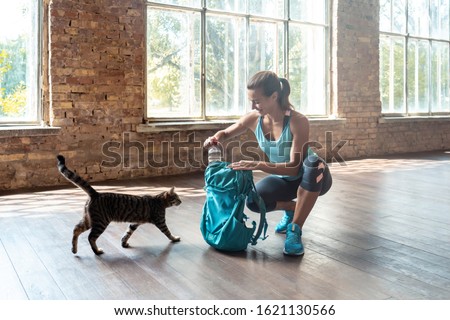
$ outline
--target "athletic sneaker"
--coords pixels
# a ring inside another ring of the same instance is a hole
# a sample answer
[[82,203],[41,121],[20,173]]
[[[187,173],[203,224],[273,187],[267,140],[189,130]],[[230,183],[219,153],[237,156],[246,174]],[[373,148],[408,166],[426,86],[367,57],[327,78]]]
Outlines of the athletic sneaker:
[[288,225],[286,233],[286,239],[284,249],[284,254],[289,255],[293,255],[297,256],[305,254],[304,253],[304,248],[301,239],[302,232],[300,228],[297,224],[293,223],[292,223]]
[[293,211],[285,211],[285,214],[275,228],[275,232],[278,233],[286,233],[287,226],[292,222],[294,213]]

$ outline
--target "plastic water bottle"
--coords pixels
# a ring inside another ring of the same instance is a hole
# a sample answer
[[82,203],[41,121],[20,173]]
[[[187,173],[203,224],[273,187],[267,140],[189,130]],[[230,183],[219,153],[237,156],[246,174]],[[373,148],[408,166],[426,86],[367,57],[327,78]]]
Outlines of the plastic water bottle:
[[208,151],[208,163],[218,162],[222,161],[222,155],[221,150],[218,145],[217,143],[211,146]]

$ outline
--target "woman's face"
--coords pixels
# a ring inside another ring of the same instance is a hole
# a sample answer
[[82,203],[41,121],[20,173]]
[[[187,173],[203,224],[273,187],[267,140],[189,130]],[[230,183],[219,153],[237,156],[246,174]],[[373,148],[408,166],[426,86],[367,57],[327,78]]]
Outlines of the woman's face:
[[256,110],[262,115],[264,115],[272,112],[277,105],[276,103],[277,99],[277,93],[275,92],[270,96],[268,97],[263,94],[262,90],[258,88],[259,89],[253,89],[255,90],[250,89],[247,91],[248,95],[248,99],[250,100],[252,110]]

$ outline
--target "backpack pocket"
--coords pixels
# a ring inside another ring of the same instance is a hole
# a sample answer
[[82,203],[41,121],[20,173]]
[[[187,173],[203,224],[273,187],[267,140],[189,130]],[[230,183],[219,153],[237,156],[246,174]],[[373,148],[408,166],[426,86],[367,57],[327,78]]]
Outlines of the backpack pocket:
[[204,232],[204,238],[207,243],[213,247],[219,250],[230,251],[241,251],[246,249],[254,232],[254,228],[248,228],[244,223],[233,217],[231,217],[226,223],[223,228],[216,233]]

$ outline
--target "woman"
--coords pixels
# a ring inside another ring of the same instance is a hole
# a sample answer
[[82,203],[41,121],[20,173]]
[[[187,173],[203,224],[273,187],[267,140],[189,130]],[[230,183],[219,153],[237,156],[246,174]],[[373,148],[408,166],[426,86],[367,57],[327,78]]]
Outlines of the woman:
[[[330,172],[326,163],[308,148],[309,130],[309,122],[305,116],[294,110],[289,100],[290,86],[288,81],[269,71],[262,71],[255,74],[249,81],[247,85],[249,99],[252,105],[252,111],[245,115],[234,124],[223,130],[219,131],[205,141],[204,146],[207,147],[243,133],[250,129],[254,132],[260,148],[264,151],[270,162],[260,161],[242,161],[231,163],[230,167],[235,170],[260,170],[270,174],[256,184],[258,192],[265,202],[267,211],[284,210],[284,216],[275,228],[277,233],[287,233],[283,252],[288,255],[302,255],[304,250],[301,238],[301,230],[319,195],[323,195],[330,189],[332,182]],[[258,212],[258,207],[248,201],[247,206],[253,211]]]

